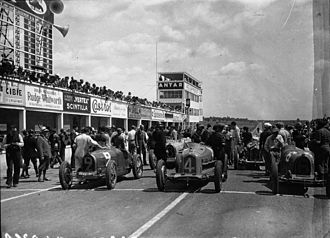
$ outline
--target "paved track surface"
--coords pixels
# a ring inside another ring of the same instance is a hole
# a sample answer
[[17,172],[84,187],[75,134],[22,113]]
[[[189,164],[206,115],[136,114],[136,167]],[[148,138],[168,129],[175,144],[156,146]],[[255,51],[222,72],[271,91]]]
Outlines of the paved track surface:
[[21,180],[17,188],[6,189],[3,174],[1,176],[1,233],[2,237],[50,237],[142,237],[330,237],[330,200],[325,198],[325,188],[310,188],[305,196],[290,192],[282,195],[272,195],[271,191],[268,186],[268,178],[263,176],[264,172],[256,170],[229,170],[229,180],[223,184],[223,189],[221,193],[214,193],[214,184],[196,183],[167,183],[165,192],[159,192],[156,187],[155,174],[146,165],[143,178],[135,181],[131,173],[118,182],[115,190],[107,190],[103,181],[74,186],[72,190],[64,191],[60,188],[58,177],[58,169],[50,169],[48,174],[51,181],[39,183],[31,170],[32,177]]

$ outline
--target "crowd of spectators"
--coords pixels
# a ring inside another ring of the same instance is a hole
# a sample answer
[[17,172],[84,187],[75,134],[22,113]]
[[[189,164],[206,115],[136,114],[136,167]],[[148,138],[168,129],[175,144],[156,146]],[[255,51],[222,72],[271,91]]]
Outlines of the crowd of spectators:
[[173,107],[164,103],[156,101],[150,101],[146,98],[141,98],[136,96],[132,96],[130,91],[127,96],[121,91],[116,91],[116,92],[105,86],[98,86],[94,83],[92,84],[89,82],[82,79],[78,80],[73,77],[61,77],[57,74],[51,75],[47,73],[25,70],[20,66],[15,68],[12,58],[7,58],[3,53],[0,66],[0,75],[3,77],[8,77],[15,78],[21,81],[26,81],[32,83],[39,83],[40,85],[56,87],[68,89],[76,92],[97,95],[103,97],[107,100],[119,100],[124,101],[135,104],[138,104],[155,107],[159,107],[165,109],[172,110],[181,111],[181,107]]

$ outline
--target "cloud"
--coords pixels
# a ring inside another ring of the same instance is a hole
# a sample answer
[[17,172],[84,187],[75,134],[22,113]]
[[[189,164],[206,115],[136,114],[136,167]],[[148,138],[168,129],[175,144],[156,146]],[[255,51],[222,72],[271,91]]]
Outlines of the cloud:
[[167,25],[165,27],[164,25],[162,29],[165,36],[166,37],[167,37],[174,40],[181,41],[185,39],[185,38],[184,34],[177,30],[175,30],[171,27]]
[[224,48],[220,48],[215,42],[209,41],[208,42],[204,42],[198,47],[196,51],[197,55],[208,57],[212,57],[223,56],[227,54],[228,54],[228,50]]

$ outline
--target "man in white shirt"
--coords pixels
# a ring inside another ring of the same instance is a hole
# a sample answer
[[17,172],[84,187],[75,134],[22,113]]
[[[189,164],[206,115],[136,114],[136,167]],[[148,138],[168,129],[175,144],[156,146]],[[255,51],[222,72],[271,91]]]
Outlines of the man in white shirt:
[[130,130],[127,135],[128,145],[128,151],[132,154],[134,153],[136,146],[135,141],[136,127],[133,125],[132,125]]
[[90,135],[91,131],[90,128],[87,127],[82,130],[82,134],[79,135],[75,138],[74,143],[76,147],[75,154],[75,167],[77,172],[80,167],[81,169],[81,162],[84,156],[88,153],[90,148],[93,146],[95,146],[101,149],[104,149],[108,147],[104,146],[106,147],[103,147],[96,142],[96,141],[92,139]]

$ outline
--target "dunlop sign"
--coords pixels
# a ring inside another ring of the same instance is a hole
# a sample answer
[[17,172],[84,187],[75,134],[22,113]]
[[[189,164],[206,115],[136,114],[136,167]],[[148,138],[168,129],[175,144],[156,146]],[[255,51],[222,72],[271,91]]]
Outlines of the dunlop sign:
[[102,115],[111,116],[111,101],[105,100],[106,99],[97,98],[93,98],[92,96],[91,101],[91,113],[94,114]]

